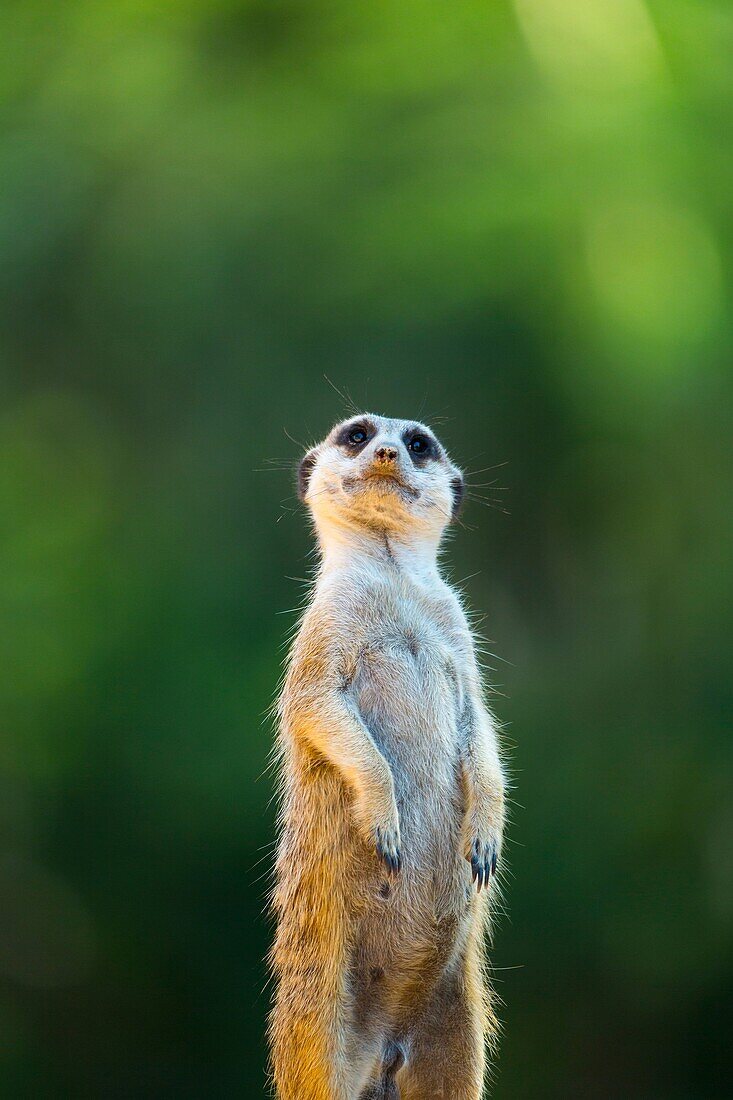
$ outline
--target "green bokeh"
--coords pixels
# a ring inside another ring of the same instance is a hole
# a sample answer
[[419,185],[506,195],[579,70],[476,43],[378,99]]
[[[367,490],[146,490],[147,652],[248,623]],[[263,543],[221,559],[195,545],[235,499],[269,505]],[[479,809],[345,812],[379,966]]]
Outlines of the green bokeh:
[[496,485],[501,508],[470,500],[446,563],[484,619],[496,710],[506,728],[515,783],[508,898],[493,955],[505,1029],[495,1097],[701,1100],[724,1095],[733,1007],[732,491],[733,11],[721,0],[521,0],[451,5],[302,2],[13,0],[0,12],[0,325],[2,333],[0,440],[0,1091],[9,1097],[227,1097],[264,1094],[265,953],[271,932],[265,910],[274,834],[268,710],[303,589],[311,540],[286,467],[344,411],[325,375],[366,409],[433,420],[457,461]]

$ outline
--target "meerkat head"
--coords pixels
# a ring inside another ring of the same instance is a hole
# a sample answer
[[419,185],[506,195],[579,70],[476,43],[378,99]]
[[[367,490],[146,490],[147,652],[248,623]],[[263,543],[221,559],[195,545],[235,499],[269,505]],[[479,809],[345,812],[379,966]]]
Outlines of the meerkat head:
[[458,516],[463,496],[463,476],[432,431],[425,425],[414,421],[391,419],[371,414],[362,414],[350,418],[334,427],[325,440],[306,454],[299,466],[299,495],[309,506],[320,534],[325,535],[334,528],[369,531],[396,537],[424,536],[437,543],[445,527]]

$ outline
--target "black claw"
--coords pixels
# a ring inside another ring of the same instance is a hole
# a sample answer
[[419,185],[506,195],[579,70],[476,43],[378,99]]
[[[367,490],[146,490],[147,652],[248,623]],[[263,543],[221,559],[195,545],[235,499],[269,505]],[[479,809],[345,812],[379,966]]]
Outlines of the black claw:
[[483,864],[479,856],[479,843],[478,840],[474,842],[473,849],[475,853],[471,858],[472,876],[474,883],[477,883],[477,893],[481,891],[484,880],[484,869]]
[[483,889],[489,890],[491,876],[496,876],[498,856],[495,844],[483,845],[478,837],[473,841],[469,858],[472,871],[472,880],[477,886],[478,893]]
[[398,850],[389,851],[380,827],[376,827],[376,841],[375,846],[377,855],[384,864],[390,876],[395,876],[401,868],[401,856]]

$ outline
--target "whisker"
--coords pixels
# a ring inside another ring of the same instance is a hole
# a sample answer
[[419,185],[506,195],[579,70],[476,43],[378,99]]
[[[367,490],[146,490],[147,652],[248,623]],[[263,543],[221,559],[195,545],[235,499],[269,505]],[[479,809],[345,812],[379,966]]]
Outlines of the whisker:
[[466,470],[466,476],[469,477],[484,473],[489,472],[493,470],[507,466],[510,462],[507,460],[487,467],[472,470]]
[[506,515],[512,514],[505,508],[501,506],[503,502],[489,500],[467,494],[467,499],[468,499],[482,506],[501,512]]
[[283,431],[286,436],[290,441],[294,443],[299,447],[304,450],[308,450],[309,449],[308,445],[297,439],[289,432],[287,428],[283,427]]
[[491,488],[497,491],[508,491],[509,487],[507,486],[501,486],[497,485],[496,481],[484,482],[483,483],[471,482],[466,481],[465,483],[467,488]]
[[350,394],[346,391],[342,391],[328,376],[324,371],[323,376],[325,380],[337,394],[341,399],[347,409],[355,414],[358,413],[358,409]]

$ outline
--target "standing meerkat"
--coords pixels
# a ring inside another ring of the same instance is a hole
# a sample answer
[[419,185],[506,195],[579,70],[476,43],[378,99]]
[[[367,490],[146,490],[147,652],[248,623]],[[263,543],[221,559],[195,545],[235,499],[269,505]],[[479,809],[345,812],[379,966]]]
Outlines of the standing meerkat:
[[303,458],[299,472],[299,494],[311,509],[322,557],[312,596],[293,645],[279,705],[282,801],[274,903],[278,924],[272,959],[277,988],[270,1030],[274,1080],[280,1100],[479,1100],[485,1082],[485,1044],[496,1036],[497,1025],[483,968],[483,947],[504,822],[504,782],[495,724],[485,704],[472,634],[458,596],[438,572],[437,553],[445,528],[458,515],[464,479],[432,432],[422,424],[365,414],[349,418]]

